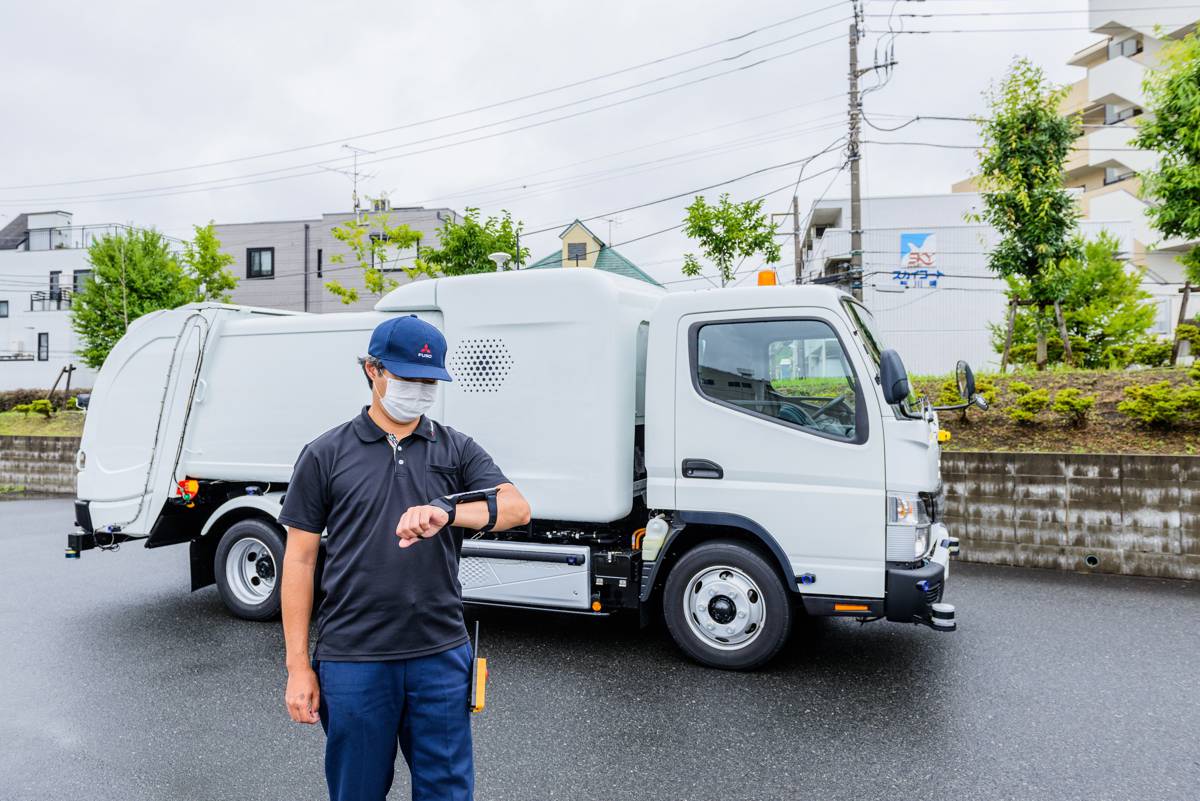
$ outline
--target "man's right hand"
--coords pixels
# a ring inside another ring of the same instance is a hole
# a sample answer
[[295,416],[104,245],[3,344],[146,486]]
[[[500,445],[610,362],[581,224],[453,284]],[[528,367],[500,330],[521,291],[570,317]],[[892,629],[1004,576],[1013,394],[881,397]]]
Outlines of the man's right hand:
[[318,679],[316,674],[311,667],[303,667],[289,672],[285,695],[285,699],[288,711],[293,720],[300,723],[313,724],[319,722],[319,702],[320,692]]

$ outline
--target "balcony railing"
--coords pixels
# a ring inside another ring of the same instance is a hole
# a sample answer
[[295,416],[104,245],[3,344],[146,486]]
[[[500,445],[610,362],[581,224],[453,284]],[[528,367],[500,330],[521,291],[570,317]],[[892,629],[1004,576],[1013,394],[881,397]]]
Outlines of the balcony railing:
[[53,289],[32,292],[30,296],[30,312],[45,311],[53,311],[70,310],[74,292],[67,289]]
[[[17,237],[7,238],[0,242],[0,249],[28,251],[39,251],[88,248],[97,241],[105,237],[140,230],[127,225],[112,223],[83,226],[68,226],[27,230]],[[176,253],[181,247],[183,241],[163,235],[169,249]]]

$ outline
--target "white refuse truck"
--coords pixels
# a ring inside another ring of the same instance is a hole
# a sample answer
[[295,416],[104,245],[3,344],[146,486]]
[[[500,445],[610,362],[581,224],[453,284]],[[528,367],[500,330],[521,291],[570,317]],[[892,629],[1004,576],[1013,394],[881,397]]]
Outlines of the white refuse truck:
[[[225,604],[241,618],[265,619],[277,616],[285,529],[276,522],[295,460],[306,442],[357,414],[371,396],[359,364],[374,326],[390,316],[413,314],[439,327],[447,337],[452,383],[442,384],[431,416],[479,441],[529,500],[535,519],[525,528],[465,540],[458,573],[465,602],[596,615],[638,610],[644,621],[660,611],[673,638],[687,655],[710,666],[745,669],[761,665],[781,648],[797,615],[834,615],[955,629],[954,609],[943,600],[949,557],[958,547],[941,520],[938,424],[929,402],[910,394],[903,364],[878,340],[869,311],[845,293],[819,286],[754,287],[675,293],[595,270],[564,268],[417,281],[391,291],[369,312],[310,314],[209,303],[150,313],[136,320],[111,352],[93,385],[78,460],[78,495],[67,557],[140,539],[149,548],[189,542],[192,590],[216,583]],[[959,363],[963,404],[975,401],[970,370]]]

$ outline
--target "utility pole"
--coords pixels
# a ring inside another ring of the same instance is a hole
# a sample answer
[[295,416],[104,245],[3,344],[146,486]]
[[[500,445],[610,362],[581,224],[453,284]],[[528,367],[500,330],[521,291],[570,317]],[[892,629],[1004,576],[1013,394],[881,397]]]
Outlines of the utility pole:
[[[794,284],[802,283],[803,260],[801,247],[800,224],[798,195],[794,194],[790,211],[785,213],[772,213],[770,218],[792,216],[792,233],[794,248],[794,265],[795,271]],[[775,233],[780,236],[786,236],[786,233]]]
[[[863,260],[860,173],[860,126],[858,48],[859,8],[855,3],[855,18],[849,29],[849,140],[847,157],[850,168],[851,257],[850,280],[852,292],[857,299],[861,300],[862,294],[861,287]],[[859,281],[858,288],[854,289],[855,280]]]
[[794,257],[795,276],[794,280],[796,284],[802,283],[803,259],[800,231],[800,223],[798,195],[794,194],[792,205],[793,227]]

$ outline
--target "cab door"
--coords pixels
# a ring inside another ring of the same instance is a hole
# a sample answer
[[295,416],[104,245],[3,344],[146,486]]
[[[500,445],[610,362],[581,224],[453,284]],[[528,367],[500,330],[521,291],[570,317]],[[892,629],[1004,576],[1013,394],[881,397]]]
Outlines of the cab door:
[[797,577],[809,573],[816,581],[801,588],[805,593],[880,598],[884,593],[885,529],[884,453],[880,410],[874,393],[862,383],[874,379],[851,342],[852,332],[838,314],[820,307],[703,313],[683,316],[676,336],[675,459],[676,508],[685,511],[709,512],[749,519],[778,544]]

